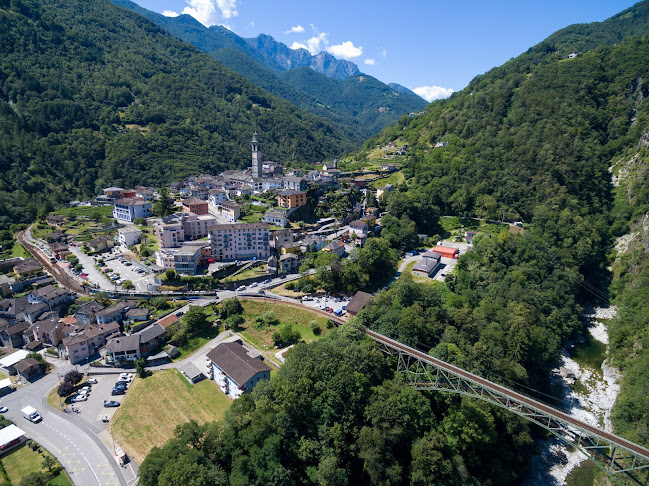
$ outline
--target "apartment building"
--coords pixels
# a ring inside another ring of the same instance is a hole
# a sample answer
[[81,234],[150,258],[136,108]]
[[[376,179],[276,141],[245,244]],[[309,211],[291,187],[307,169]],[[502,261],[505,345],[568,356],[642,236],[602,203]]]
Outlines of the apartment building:
[[261,223],[245,223],[243,224],[230,224],[216,225],[210,233],[209,238],[212,254],[212,258],[217,261],[254,259],[266,259],[270,256],[269,241],[269,225]]
[[114,202],[113,217],[119,221],[132,222],[138,218],[146,218],[152,216],[152,203],[140,198],[135,197],[131,198],[126,198],[118,199]]
[[160,248],[174,248],[181,247],[185,241],[191,241],[207,237],[212,228],[217,225],[217,218],[209,214],[199,215],[192,213],[176,213],[162,219],[162,220],[154,225],[154,234],[158,239]]
[[290,190],[285,190],[277,193],[277,202],[278,206],[289,209],[291,208],[300,207],[305,205],[307,201],[306,192],[302,191]]

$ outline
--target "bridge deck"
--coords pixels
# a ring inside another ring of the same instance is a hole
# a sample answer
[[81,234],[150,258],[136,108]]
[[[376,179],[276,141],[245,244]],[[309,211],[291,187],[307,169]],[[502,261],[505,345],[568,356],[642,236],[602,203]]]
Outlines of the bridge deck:
[[367,335],[379,343],[392,348],[406,353],[440,368],[474,382],[486,388],[536,409],[562,422],[570,424],[579,429],[583,430],[639,455],[649,460],[649,450],[627,440],[588,424],[554,408],[511,390],[426,354],[399,342],[367,329]]

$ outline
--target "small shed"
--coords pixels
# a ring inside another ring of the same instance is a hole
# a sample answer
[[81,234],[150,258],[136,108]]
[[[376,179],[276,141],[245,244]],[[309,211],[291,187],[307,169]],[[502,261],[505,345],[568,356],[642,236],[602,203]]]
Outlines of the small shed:
[[16,446],[21,443],[25,435],[24,431],[19,428],[14,424],[8,426],[0,429],[0,451],[4,451]]
[[179,370],[186,379],[192,384],[198,383],[200,381],[206,378],[202,371],[192,362],[189,362],[179,368]]

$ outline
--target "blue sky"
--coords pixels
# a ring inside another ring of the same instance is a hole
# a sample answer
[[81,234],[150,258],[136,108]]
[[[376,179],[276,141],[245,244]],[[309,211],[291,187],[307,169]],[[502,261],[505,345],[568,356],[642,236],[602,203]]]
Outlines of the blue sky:
[[261,33],[268,34],[290,46],[303,46],[315,53],[326,49],[338,58],[346,58],[356,63],[362,71],[386,82],[395,82],[415,90],[428,100],[445,96],[466,86],[472,78],[518,55],[559,29],[571,24],[601,21],[636,3],[632,0],[466,0],[459,2],[432,0],[371,1],[331,0],[324,2],[305,0],[133,0],[143,7],[156,12],[169,14],[188,13],[206,25],[221,24],[243,37],[254,37]]

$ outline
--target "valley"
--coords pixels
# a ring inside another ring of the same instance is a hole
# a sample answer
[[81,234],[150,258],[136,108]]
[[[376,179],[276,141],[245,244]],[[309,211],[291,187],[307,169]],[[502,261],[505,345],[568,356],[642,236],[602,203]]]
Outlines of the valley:
[[[646,183],[649,118],[649,0],[642,1],[603,21],[569,26],[470,81],[464,89],[428,104],[407,88],[363,73],[390,57],[302,22],[278,34],[241,35],[217,22],[208,27],[190,7],[161,15],[126,0],[0,0],[0,361],[9,379],[1,425],[13,423],[57,460],[74,484],[318,485],[541,485],[595,486],[644,482],[649,461],[647,301],[649,191]],[[31,479],[54,485],[65,477],[49,459]],[[34,406],[42,416],[40,424],[23,411]],[[295,35],[310,29],[320,45]]]

